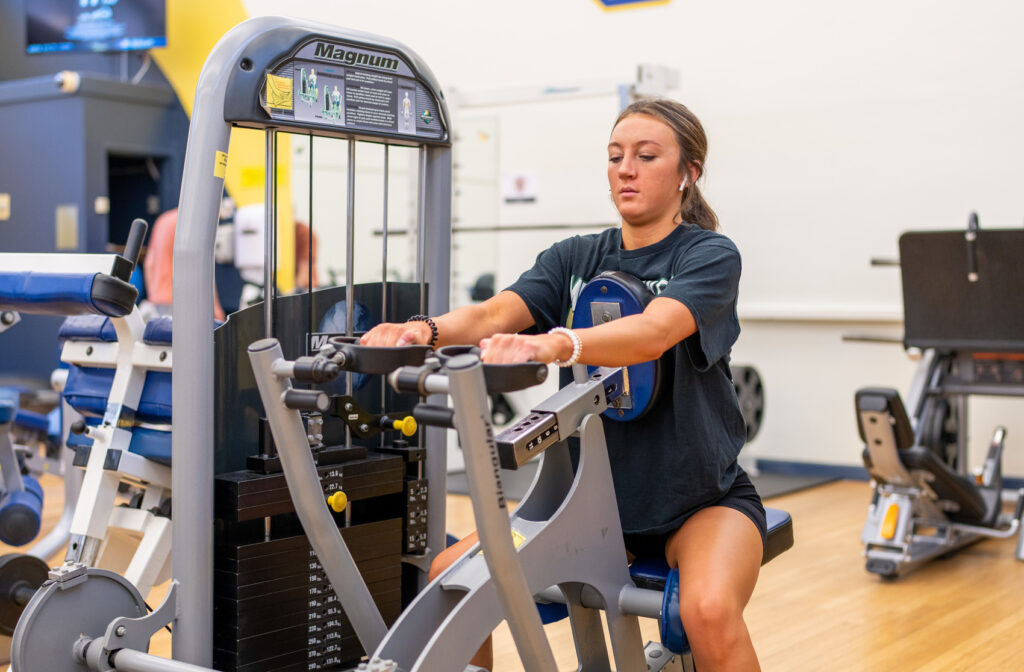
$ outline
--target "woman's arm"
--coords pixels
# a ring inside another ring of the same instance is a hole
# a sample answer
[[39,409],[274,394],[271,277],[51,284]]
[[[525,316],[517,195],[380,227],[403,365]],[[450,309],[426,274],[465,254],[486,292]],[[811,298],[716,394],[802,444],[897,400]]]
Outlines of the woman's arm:
[[[682,302],[666,297],[653,299],[643,313],[624,317],[593,327],[573,330],[581,342],[580,363],[597,366],[625,366],[657,359],[668,349],[696,332],[697,326],[691,311]],[[506,363],[529,361],[553,362],[569,360],[573,351],[572,339],[563,334],[545,334],[532,336],[504,333],[499,333],[481,343],[485,362]]]
[[[433,319],[438,331],[438,339],[435,347],[460,344],[477,345],[483,339],[498,333],[521,331],[533,325],[534,321],[523,299],[512,291],[503,291],[483,302],[462,307]],[[415,344],[427,345],[433,335],[429,326],[425,321],[402,323],[385,323],[377,325],[361,338],[362,345],[381,346],[397,346]]]

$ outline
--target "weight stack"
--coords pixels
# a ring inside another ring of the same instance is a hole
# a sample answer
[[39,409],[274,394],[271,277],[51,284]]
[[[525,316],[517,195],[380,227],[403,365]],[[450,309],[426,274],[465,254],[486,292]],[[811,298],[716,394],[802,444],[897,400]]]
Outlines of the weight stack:
[[[355,665],[365,653],[294,513],[283,475],[241,471],[218,475],[215,485],[216,538],[214,566],[214,666],[225,672],[280,672],[326,670]],[[326,496],[341,489],[349,496],[349,511],[334,516],[342,535],[386,623],[392,624],[402,610],[402,570],[405,464],[400,457],[372,453],[351,461],[318,468]],[[270,536],[267,540],[265,519],[269,519]]]
[[402,534],[405,554],[416,555],[425,553],[427,549],[428,501],[428,480],[422,477],[426,451],[418,446],[410,445],[406,440],[396,440],[378,450],[383,453],[400,456],[405,464],[405,472],[403,490],[405,505]]

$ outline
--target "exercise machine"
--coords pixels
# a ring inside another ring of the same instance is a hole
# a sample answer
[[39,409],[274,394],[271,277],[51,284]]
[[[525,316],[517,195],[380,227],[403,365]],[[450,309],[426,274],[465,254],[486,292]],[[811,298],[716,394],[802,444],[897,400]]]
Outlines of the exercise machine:
[[[1024,230],[981,230],[974,214],[966,231],[909,232],[900,237],[900,263],[903,284],[905,348],[918,348],[922,353],[905,404],[895,389],[866,387],[855,394],[858,431],[865,444],[863,459],[873,483],[872,500],[862,534],[867,571],[889,579],[904,575],[934,558],[944,556],[983,538],[1004,538],[1021,534],[1015,557],[1024,561],[1024,533],[1020,529],[1024,491],[1004,491],[1001,463],[1007,431],[996,427],[983,466],[976,472],[969,471],[967,437],[969,396],[1024,396],[1024,301],[1019,290],[1024,278],[1018,262],[1024,252]],[[1013,513],[1002,511],[1006,499],[1015,505]]]
[[[421,423],[458,428],[481,542],[418,595],[386,634],[342,538],[332,527],[324,497],[318,497],[300,410],[326,409],[331,405],[324,391],[294,389],[290,382],[320,383],[346,369],[382,375],[397,367],[403,358],[424,359],[424,348],[366,348],[351,339],[333,339],[316,357],[288,362],[273,338],[252,344],[250,354],[276,442],[279,446],[297,509],[305,510],[304,527],[309,531],[319,513],[323,535],[312,541],[319,557],[340,559],[332,580],[350,617],[362,621],[357,630],[371,657],[371,670],[460,670],[499,622],[507,619],[526,669],[551,669],[553,664],[534,599],[567,605],[581,669],[641,670],[681,666],[688,650],[678,611],[678,572],[669,572],[663,558],[641,559],[633,565],[639,588],[629,572],[614,499],[605,495],[614,490],[599,413],[615,420],[640,418],[656,396],[659,374],[657,362],[615,369],[574,367],[574,381],[495,438],[486,405],[488,395],[542,383],[548,370],[540,365],[481,365],[475,347],[446,347],[419,366],[405,365],[388,376],[394,389],[421,396],[451,394],[452,408],[419,403],[412,414]],[[598,320],[639,312],[650,295],[640,282],[621,273],[604,273],[583,288],[578,306]],[[514,470],[540,455],[541,463],[531,489],[509,520],[497,467]],[[764,563],[792,545],[792,524],[788,514],[772,510]],[[664,642],[641,645],[637,616],[661,619]],[[574,469],[567,440],[578,433],[580,450]],[[612,646],[610,658],[599,617],[604,611]]]

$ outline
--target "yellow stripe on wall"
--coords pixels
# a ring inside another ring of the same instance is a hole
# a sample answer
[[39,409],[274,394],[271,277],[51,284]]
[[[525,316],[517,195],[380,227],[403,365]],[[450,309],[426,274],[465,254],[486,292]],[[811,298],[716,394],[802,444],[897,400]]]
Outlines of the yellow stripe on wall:
[[[198,80],[207,56],[222,36],[235,26],[249,17],[240,0],[175,0],[167,3],[167,25],[168,47],[152,51],[154,58],[175,91],[186,113],[191,117]],[[264,180],[254,181],[251,176],[265,174],[265,134],[254,130],[234,129],[230,141],[224,187],[239,207],[265,201]],[[288,292],[295,287],[295,263],[294,218],[292,207],[290,162],[291,152],[290,136],[279,133],[277,174],[278,232],[277,284],[281,291]]]

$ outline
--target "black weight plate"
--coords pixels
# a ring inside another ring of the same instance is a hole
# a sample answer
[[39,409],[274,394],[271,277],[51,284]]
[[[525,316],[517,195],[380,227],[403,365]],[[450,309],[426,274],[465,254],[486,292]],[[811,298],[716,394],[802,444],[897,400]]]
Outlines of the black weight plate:
[[0,557],[0,633],[11,637],[26,604],[19,604],[15,599],[15,593],[21,588],[38,589],[48,578],[49,567],[43,560],[27,554],[7,554]]
[[764,418],[764,387],[760,376],[755,368],[748,366],[732,366],[733,380],[741,412],[746,428],[746,442],[752,441],[759,431]]

